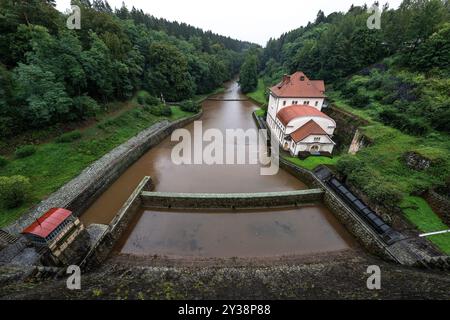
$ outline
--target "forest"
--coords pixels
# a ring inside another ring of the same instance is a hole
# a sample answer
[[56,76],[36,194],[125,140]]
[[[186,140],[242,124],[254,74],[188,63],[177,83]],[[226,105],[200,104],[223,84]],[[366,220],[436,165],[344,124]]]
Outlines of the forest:
[[195,95],[210,92],[238,73],[243,57],[243,53],[251,44],[215,34],[181,23],[156,18],[135,8],[128,9],[125,5],[113,10],[106,0],[81,0],[72,2],[81,8],[81,30],[69,30],[66,26],[67,15],[56,11],[54,0],[1,0],[0,6],[0,130],[2,139],[24,131],[58,124],[75,122],[94,116],[104,103],[115,101],[125,101],[132,98],[139,90],[145,90],[153,96],[166,101],[178,101],[191,98]]
[[[251,51],[258,59],[258,70],[261,74],[266,86],[272,85],[280,80],[283,74],[302,70],[312,78],[325,80],[329,87],[341,91],[344,97],[349,98],[355,106],[362,108],[376,108],[377,118],[384,123],[389,124],[405,132],[419,135],[427,133],[432,129],[450,133],[450,99],[449,95],[450,53],[450,5],[448,1],[434,0],[404,0],[398,9],[390,9],[387,5],[382,8],[380,29],[368,29],[366,22],[370,15],[367,6],[353,6],[345,13],[337,12],[326,15],[320,10],[315,20],[306,26],[286,33],[277,39],[270,39],[265,49]],[[371,78],[367,81],[348,81],[348,77],[356,73]],[[254,80],[251,90],[257,88]],[[367,90],[376,92],[369,94]]]

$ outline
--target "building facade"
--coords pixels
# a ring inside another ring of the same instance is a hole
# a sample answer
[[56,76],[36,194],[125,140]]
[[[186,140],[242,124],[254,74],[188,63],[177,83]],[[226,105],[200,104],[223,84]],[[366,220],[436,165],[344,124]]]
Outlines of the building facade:
[[310,80],[304,73],[299,71],[291,75],[286,75],[280,83],[270,89],[267,117],[266,121],[271,131],[277,138],[284,150],[289,151],[292,155],[296,156],[300,153],[309,153],[314,155],[321,154],[332,154],[335,144],[332,139],[336,126],[336,122],[321,111],[324,106],[325,100],[325,83],[321,80]]
[[68,260],[63,256],[66,250],[79,236],[85,230],[84,226],[79,219],[72,215],[71,211],[61,208],[52,208],[22,231],[22,233],[33,245],[39,249],[48,249],[52,256],[55,262]]

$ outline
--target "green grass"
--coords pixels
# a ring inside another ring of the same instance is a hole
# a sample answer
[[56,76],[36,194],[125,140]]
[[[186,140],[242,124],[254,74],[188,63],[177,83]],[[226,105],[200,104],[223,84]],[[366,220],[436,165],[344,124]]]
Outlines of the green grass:
[[266,97],[265,95],[266,87],[262,79],[259,79],[258,81],[258,85],[256,90],[252,92],[247,94],[251,99],[255,100],[258,104],[263,105],[267,103]]
[[[37,146],[36,153],[26,158],[20,159],[11,158],[6,166],[0,168],[0,176],[22,175],[30,178],[32,185],[32,198],[20,207],[13,209],[0,209],[0,227],[10,224],[27,211],[31,206],[35,205],[79,174],[85,168],[111,150],[146,128],[166,118],[152,115],[139,107],[134,107],[116,116],[106,117],[96,125],[85,130],[81,139],[68,143],[57,143],[55,139],[49,142]],[[192,114],[182,111],[179,107],[172,107],[172,115],[169,119],[173,121]]]
[[[432,210],[423,199],[410,196],[415,193],[435,186],[442,185],[450,174],[450,136],[440,132],[433,132],[425,136],[414,136],[403,133],[396,129],[383,124],[376,120],[377,110],[377,104],[362,109],[351,107],[347,101],[341,97],[340,92],[335,91],[328,94],[333,98],[335,106],[369,121],[369,125],[361,128],[365,135],[373,141],[372,145],[359,151],[356,157],[362,161],[366,172],[370,172],[370,176],[362,177],[361,182],[367,184],[373,179],[382,181],[401,193],[403,197],[401,206],[405,215],[411,223],[424,232],[430,232],[443,230],[448,228]],[[434,162],[428,170],[418,171],[408,168],[402,157],[407,152],[416,152]],[[450,234],[434,236],[428,238],[446,253],[450,254]],[[355,185],[361,189],[365,186]]]
[[332,158],[321,156],[311,156],[304,160],[302,160],[296,157],[286,156],[284,158],[294,164],[305,169],[310,170],[314,170],[317,166],[322,165],[328,165],[332,166],[336,165],[337,162],[340,156],[336,156]]
[[265,114],[265,110],[264,110],[260,108],[256,110],[255,109],[255,114],[258,116],[264,116]]
[[[445,230],[449,229],[433,211],[425,200],[419,197],[411,196],[407,196],[400,205],[405,215],[409,221],[416,225],[419,230],[425,233]],[[447,254],[450,254],[450,234],[445,234],[428,237],[431,241]]]
[[[351,107],[335,93],[332,93],[336,106],[361,117],[369,121],[369,125],[361,128],[365,135],[374,142],[371,146],[363,149],[355,156],[363,161],[366,169],[370,172],[372,176],[381,178],[388,183],[392,184],[395,188],[405,196],[444,183],[446,177],[450,175],[450,137],[442,133],[435,132],[422,137],[405,134],[396,129],[385,125],[375,120],[370,109],[356,109]],[[417,171],[407,167],[402,157],[407,152],[412,152],[416,152],[429,159],[436,162],[429,169],[422,171]]]

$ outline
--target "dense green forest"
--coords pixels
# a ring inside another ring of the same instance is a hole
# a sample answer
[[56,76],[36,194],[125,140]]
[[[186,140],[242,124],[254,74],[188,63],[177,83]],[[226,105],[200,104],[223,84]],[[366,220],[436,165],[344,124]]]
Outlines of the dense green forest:
[[[284,34],[278,39],[270,39],[265,49],[258,52],[259,68],[266,85],[274,84],[286,73],[302,70],[312,78],[323,79],[335,89],[341,90],[343,95],[351,100],[352,104],[361,108],[376,109],[378,119],[405,132],[418,135],[428,133],[432,129],[450,133],[450,102],[448,81],[450,73],[450,5],[448,1],[434,0],[404,0],[398,9],[383,8],[381,16],[381,29],[369,29],[366,22],[371,14],[367,12],[367,6],[352,6],[347,13],[333,13],[326,16],[320,10],[315,21],[306,26]],[[356,73],[365,76],[370,76],[370,80],[349,82],[347,77]],[[365,89],[376,90],[373,95],[367,95]],[[390,57],[387,62],[382,59]]]
[[67,16],[56,10],[54,0],[0,0],[0,125],[1,139],[25,131],[61,123],[68,123],[92,117],[105,102],[129,100],[139,89],[147,90],[152,96],[169,101],[177,101],[191,98],[195,95],[210,92],[237,73],[242,62],[243,53],[251,44],[208,32],[185,24],[158,19],[135,8],[129,10],[126,6],[113,10],[106,0],[83,0],[72,2],[81,7],[81,30],[69,30],[66,26]]
[[[302,70],[312,79],[325,79],[328,99],[335,106],[367,120],[369,125],[359,128],[372,143],[354,155],[348,155],[341,146],[333,158],[290,159],[298,165],[311,169],[320,164],[334,165],[336,170],[352,185],[361,191],[372,203],[387,208],[387,212],[401,212],[422,231],[433,231],[447,228],[422,199],[417,197],[430,188],[436,188],[448,196],[450,181],[450,7],[449,1],[433,0],[404,0],[397,10],[386,6],[382,9],[380,29],[369,29],[366,22],[370,15],[367,6],[353,6],[345,13],[337,12],[326,15],[320,11],[314,21],[305,26],[282,35],[279,39],[270,39],[265,49],[249,51],[258,61],[259,82],[257,88],[253,79],[253,92],[248,95],[263,103],[267,100],[267,87],[278,83],[284,74]],[[429,160],[432,164],[428,169],[420,171],[412,169],[405,164],[405,154],[413,152]],[[446,252],[450,252],[450,236],[443,235],[430,238]]]

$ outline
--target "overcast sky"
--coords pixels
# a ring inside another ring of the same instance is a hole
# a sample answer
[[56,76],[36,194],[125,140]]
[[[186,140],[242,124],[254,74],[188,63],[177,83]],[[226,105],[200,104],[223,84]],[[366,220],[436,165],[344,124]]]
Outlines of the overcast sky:
[[[219,34],[264,45],[270,37],[275,38],[288,31],[305,25],[310,21],[314,21],[318,11],[322,10],[327,15],[335,11],[347,11],[352,4],[361,5],[365,3],[372,4],[374,0],[247,0],[229,0],[225,1],[209,0],[126,0],[125,3],[129,9],[134,6],[152,15],[174,21],[184,22],[203,29],[212,31]],[[70,0],[57,0],[57,7],[61,12],[70,7]],[[402,0],[380,0],[381,5],[388,2],[391,8],[396,8]],[[112,7],[121,7],[122,0],[107,0]]]

